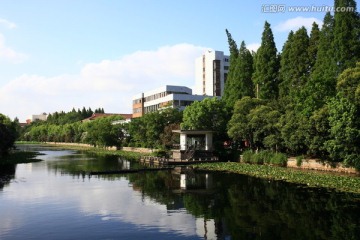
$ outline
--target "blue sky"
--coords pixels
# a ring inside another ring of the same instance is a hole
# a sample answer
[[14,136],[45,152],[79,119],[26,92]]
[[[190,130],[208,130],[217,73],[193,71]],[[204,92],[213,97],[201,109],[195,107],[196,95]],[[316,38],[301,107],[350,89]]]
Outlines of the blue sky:
[[[200,56],[206,49],[220,50],[229,53],[225,29],[227,28],[239,45],[243,39],[251,49],[256,50],[261,41],[261,36],[265,20],[271,25],[279,52],[291,29],[296,30],[303,25],[309,27],[313,21],[321,22],[326,12],[288,12],[288,6],[333,6],[333,1],[282,1],[196,0],[59,0],[0,0],[0,112],[12,118],[18,116],[22,122],[31,115],[44,112],[69,111],[73,108],[91,107],[92,109],[103,107],[106,112],[131,113],[131,97],[135,94],[168,84],[184,85],[193,87],[195,83],[194,70],[196,57]],[[285,4],[285,11],[280,13],[266,13],[261,10],[270,4]]]

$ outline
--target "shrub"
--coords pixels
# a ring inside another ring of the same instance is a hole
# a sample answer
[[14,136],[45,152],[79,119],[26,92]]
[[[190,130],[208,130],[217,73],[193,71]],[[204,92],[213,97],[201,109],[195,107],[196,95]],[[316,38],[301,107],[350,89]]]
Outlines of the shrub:
[[296,164],[299,168],[301,166],[304,158],[304,156],[302,155],[298,156],[296,158]]
[[274,165],[282,166],[286,166],[287,164],[287,158],[286,154],[280,153],[274,153],[271,159],[270,163]]
[[167,158],[169,157],[169,153],[168,155],[167,151],[163,150],[156,150],[158,151],[154,151],[153,154],[155,157],[163,157]]
[[242,157],[242,161],[245,163],[252,163],[252,160],[254,153],[252,150],[246,150],[245,152],[244,150]]
[[273,157],[274,153],[272,151],[268,150],[263,150],[265,151],[260,151],[258,154],[260,155],[263,162],[263,163],[268,164],[270,164],[271,160]]
[[263,152],[259,152],[257,153],[256,153],[253,155],[251,160],[253,161],[250,161],[254,164],[264,164],[264,157],[262,153]]

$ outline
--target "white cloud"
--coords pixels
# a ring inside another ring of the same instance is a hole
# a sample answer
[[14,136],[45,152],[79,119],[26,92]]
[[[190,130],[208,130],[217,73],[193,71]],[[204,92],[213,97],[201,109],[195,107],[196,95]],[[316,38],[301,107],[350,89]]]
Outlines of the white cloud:
[[248,45],[247,44],[247,48],[248,50],[256,52],[261,45],[260,43],[252,43]]
[[313,22],[315,22],[319,25],[320,29],[323,23],[322,21],[316,18],[312,17],[308,18],[302,17],[297,17],[295,18],[289,19],[285,21],[280,23],[274,27],[275,30],[280,32],[284,32],[292,30],[295,31],[302,27],[303,25],[309,31],[311,30]]
[[22,122],[30,115],[45,112],[51,113],[57,111],[70,111],[73,107],[77,108],[88,107],[94,108],[103,107],[106,112],[131,113],[132,96],[141,92],[147,91],[168,84],[191,86],[195,84],[195,59],[202,54],[206,48],[189,44],[180,44],[172,46],[165,46],[153,51],[139,51],[125,56],[117,60],[106,60],[96,63],[89,63],[84,65],[79,74],[69,75],[62,75],[51,77],[46,77],[39,75],[22,75],[0,88],[0,108],[2,113],[8,115],[12,118],[18,116]]
[[20,53],[7,46],[5,43],[5,39],[3,35],[1,33],[0,36],[0,62],[20,63],[22,62],[28,58],[28,56],[22,53]]
[[0,24],[6,27],[6,28],[13,29],[17,27],[17,26],[16,24],[5,19],[0,18]]

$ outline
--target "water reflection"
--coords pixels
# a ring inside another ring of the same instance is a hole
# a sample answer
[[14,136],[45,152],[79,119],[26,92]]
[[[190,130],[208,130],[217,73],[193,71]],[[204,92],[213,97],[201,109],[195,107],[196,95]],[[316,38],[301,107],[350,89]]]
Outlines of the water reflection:
[[16,165],[14,164],[7,164],[5,165],[1,165],[0,168],[0,191],[2,190],[4,186],[8,185],[13,178],[15,177]]
[[[360,195],[339,193],[322,189],[310,189],[287,183],[268,181],[240,175],[217,173],[195,172],[188,168],[177,168],[173,170],[87,177],[82,176],[78,171],[100,171],[136,168],[138,163],[115,157],[97,157],[67,150],[56,151],[51,158],[52,150],[46,149],[48,155],[44,156],[46,161],[27,165],[21,164],[16,169],[16,181],[8,182],[0,196],[0,238],[4,239],[45,237],[62,239],[66,238],[113,239],[123,238],[174,239],[326,239],[357,239],[360,234]],[[60,229],[70,229],[66,233]],[[15,174],[15,166],[11,171]],[[25,231],[28,235],[20,235]]]

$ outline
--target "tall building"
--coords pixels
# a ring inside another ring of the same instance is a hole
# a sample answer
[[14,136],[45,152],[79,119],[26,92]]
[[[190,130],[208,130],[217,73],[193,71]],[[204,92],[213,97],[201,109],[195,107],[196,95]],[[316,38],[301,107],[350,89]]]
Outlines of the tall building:
[[195,65],[196,69],[195,68],[196,90],[196,94],[206,95],[211,96],[223,96],[224,88],[229,68],[229,56],[225,55],[222,51],[218,51],[208,50],[200,57],[196,59]]
[[177,86],[167,85],[160,88],[150,91],[143,93],[138,94],[133,97],[133,118],[140,117],[147,113],[156,111],[170,107],[175,108],[182,110],[193,102],[202,100],[209,96],[197,95],[192,95],[192,91],[190,88],[183,86]]

